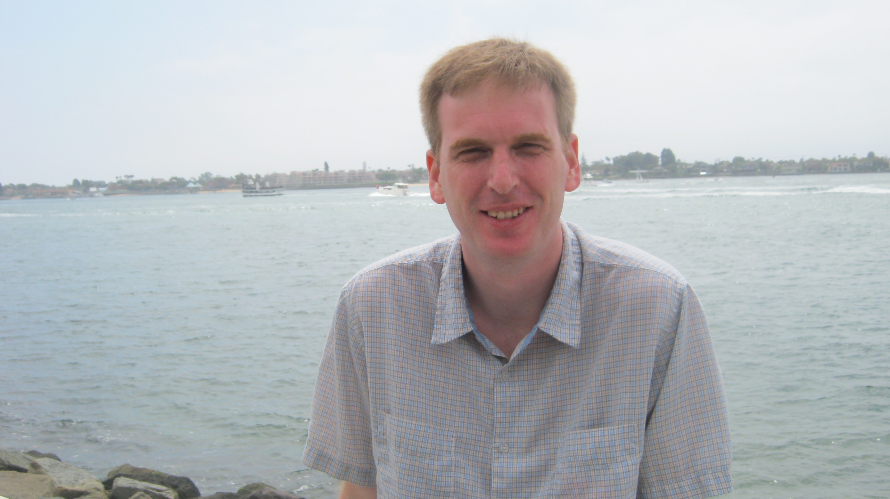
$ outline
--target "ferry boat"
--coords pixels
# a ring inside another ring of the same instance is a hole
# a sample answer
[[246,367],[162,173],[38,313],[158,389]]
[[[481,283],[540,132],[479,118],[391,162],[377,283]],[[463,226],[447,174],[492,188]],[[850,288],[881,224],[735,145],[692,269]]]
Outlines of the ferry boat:
[[390,186],[377,187],[377,192],[384,195],[395,196],[408,196],[408,184],[402,183],[395,183]]
[[270,186],[268,182],[265,182],[263,186],[252,181],[247,182],[242,184],[242,193],[243,197],[274,196],[278,196],[283,195],[283,186]]

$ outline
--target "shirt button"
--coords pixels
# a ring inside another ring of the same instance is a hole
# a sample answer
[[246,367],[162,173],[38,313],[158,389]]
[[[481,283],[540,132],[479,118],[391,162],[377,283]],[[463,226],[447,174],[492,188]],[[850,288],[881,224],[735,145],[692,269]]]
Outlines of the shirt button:
[[499,449],[501,453],[507,453],[509,450],[509,446],[505,443],[500,445]]

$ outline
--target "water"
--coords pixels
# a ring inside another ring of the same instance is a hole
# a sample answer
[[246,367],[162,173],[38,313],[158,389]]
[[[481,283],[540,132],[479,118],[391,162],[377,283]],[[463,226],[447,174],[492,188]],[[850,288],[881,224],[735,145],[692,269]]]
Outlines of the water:
[[[52,452],[103,477],[110,468],[127,462],[193,478],[204,495],[260,480],[310,498],[333,498],[338,484],[300,464],[315,373],[340,286],[356,271],[379,258],[454,232],[446,211],[424,195],[385,199],[366,189],[291,191],[277,198],[242,198],[238,193],[0,202],[0,448]],[[734,448],[734,498],[890,497],[890,253],[890,174],[660,180],[583,187],[567,196],[564,217],[592,233],[632,243],[672,263],[692,282],[708,314],[729,397]]]

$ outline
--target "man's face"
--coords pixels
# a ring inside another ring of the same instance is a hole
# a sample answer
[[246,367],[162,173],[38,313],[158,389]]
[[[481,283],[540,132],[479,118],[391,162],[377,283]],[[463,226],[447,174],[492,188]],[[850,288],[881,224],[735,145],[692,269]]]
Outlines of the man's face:
[[479,257],[513,258],[534,257],[561,244],[560,216],[565,192],[574,190],[580,184],[580,168],[577,157],[577,138],[573,134],[567,146],[559,134],[553,95],[548,85],[532,90],[517,90],[488,81],[457,96],[443,95],[438,108],[441,132],[441,148],[437,158],[429,150],[427,157],[432,199],[438,203],[445,203],[451,217],[461,234],[463,249]]

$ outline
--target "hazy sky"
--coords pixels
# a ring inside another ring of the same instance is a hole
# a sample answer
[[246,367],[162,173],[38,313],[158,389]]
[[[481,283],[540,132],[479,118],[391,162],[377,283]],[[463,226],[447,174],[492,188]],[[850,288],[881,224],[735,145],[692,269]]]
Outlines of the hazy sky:
[[219,174],[287,172],[320,168],[326,160],[334,170],[361,168],[363,160],[371,169],[423,164],[427,146],[418,117],[417,88],[425,68],[452,46],[496,35],[516,37],[550,50],[568,66],[578,86],[579,102],[575,128],[584,155],[591,160],[639,151],[657,153],[669,146],[682,161],[748,158],[790,159],[890,152],[890,1],[798,1],[546,2],[517,0],[329,2],[261,1],[139,1],[113,2],[0,0],[0,183],[69,184],[73,178],[109,181],[128,173],[140,178]]

